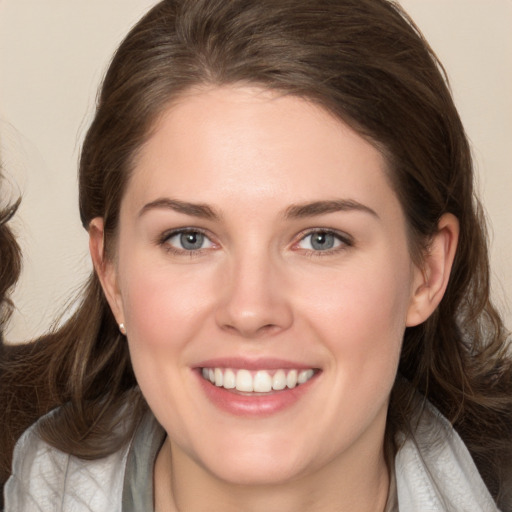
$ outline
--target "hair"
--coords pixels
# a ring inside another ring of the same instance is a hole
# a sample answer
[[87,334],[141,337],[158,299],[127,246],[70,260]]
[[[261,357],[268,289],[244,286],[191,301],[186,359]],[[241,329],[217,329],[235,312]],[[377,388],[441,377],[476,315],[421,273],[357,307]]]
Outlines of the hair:
[[[0,207],[0,410],[6,410],[1,406],[5,403],[3,391],[7,387],[2,378],[2,362],[8,357],[7,355],[11,348],[4,346],[3,340],[5,327],[13,309],[13,304],[10,298],[10,293],[18,279],[21,271],[21,254],[19,246],[13,233],[8,224],[19,206],[20,201],[19,199],[11,205]],[[8,468],[0,463],[0,482],[3,482],[8,474]],[[3,434],[3,429],[0,433],[0,445],[4,445]],[[0,507],[2,501],[0,496]],[[2,177],[0,173],[0,181]]]
[[[96,114],[83,143],[79,173],[79,204],[82,223],[86,230],[94,217],[104,218],[106,258],[113,256],[121,200],[138,155],[162,112],[192,87],[250,84],[306,99],[326,109],[376,146],[387,159],[392,183],[407,219],[412,257],[419,263],[443,213],[452,213],[460,221],[460,239],[448,287],[436,312],[425,323],[405,330],[398,377],[389,402],[388,432],[404,429],[410,419],[415,394],[419,391],[451,421],[465,442],[493,496],[500,501],[500,474],[512,437],[512,362],[507,352],[507,333],[490,299],[489,270],[485,225],[481,208],[474,194],[471,153],[465,133],[450,93],[445,71],[418,29],[396,3],[382,0],[170,0],[158,3],[132,29],[118,49],[107,72],[98,98]],[[42,372],[50,394],[62,408],[39,424],[41,435],[54,446],[84,458],[97,458],[112,452],[128,440],[146,405],[136,385],[127,347],[102,292],[97,275],[91,275],[73,317],[37,342],[42,347],[24,371]],[[120,421],[133,426],[123,435],[113,435]],[[14,366],[9,371],[14,375],[20,370]],[[127,412],[126,401],[135,404]]]
[[11,229],[7,224],[14,215],[18,208],[20,203],[20,198],[14,204],[0,209],[0,344],[3,340],[3,330],[12,312],[13,304],[9,296],[9,294],[19,277],[21,270],[21,254],[19,246]]

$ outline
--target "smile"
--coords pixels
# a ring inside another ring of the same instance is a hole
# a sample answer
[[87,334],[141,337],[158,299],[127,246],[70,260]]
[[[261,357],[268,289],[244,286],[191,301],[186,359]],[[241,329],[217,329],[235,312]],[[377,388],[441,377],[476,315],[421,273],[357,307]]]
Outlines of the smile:
[[247,393],[268,393],[274,391],[282,391],[286,389],[292,389],[310,380],[315,374],[315,369],[290,369],[260,370],[252,371],[245,369],[240,369],[222,368],[218,367],[212,368],[202,367],[201,372],[203,378],[215,386],[223,388],[227,390],[234,390]]

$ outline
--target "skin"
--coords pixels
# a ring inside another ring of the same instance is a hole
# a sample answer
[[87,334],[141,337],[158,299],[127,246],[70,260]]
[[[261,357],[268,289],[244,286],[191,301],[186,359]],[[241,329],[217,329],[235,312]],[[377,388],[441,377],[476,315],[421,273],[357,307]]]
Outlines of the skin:
[[[398,199],[389,182],[387,164],[379,151],[338,119],[305,100],[244,86],[192,90],[164,112],[139,156],[122,202],[115,258],[103,258],[103,219],[93,219],[90,230],[91,254],[116,319],[124,323],[136,378],[150,407],[169,436],[154,466],[156,510],[221,511],[384,510],[389,482],[383,447],[389,394],[395,378],[404,330],[425,320],[437,306],[446,286],[457,240],[458,226],[455,217],[445,214],[420,269],[414,265],[409,253],[406,222]],[[204,359],[236,356],[250,360],[260,357],[282,358],[320,370],[298,401],[274,414],[251,417],[233,415],[217,407],[206,397],[194,368]],[[190,227],[207,234],[202,248],[190,254],[171,231]],[[347,208],[321,213],[302,208],[302,216],[291,215],[290,208],[314,202],[342,200]],[[330,250],[311,249],[310,229],[335,232],[339,237]],[[171,208],[168,200],[209,206],[216,217],[205,218]]]

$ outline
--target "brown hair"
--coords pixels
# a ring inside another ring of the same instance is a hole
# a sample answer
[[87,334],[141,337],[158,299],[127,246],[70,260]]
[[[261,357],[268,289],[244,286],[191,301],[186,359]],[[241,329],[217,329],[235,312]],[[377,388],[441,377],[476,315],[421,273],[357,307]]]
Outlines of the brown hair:
[[11,220],[20,205],[19,199],[13,204],[0,209],[0,343],[2,342],[4,327],[11,314],[13,306],[9,293],[18,279],[21,271],[21,254],[19,246],[13,233],[7,223]]
[[[489,272],[485,228],[480,206],[474,196],[471,155],[465,133],[449,92],[443,68],[416,27],[395,3],[384,0],[167,0],[156,5],[130,32],[116,52],[105,78],[98,101],[96,115],[83,144],[79,176],[80,215],[85,229],[94,217],[104,217],[107,256],[111,250],[118,222],[120,204],[137,152],[146,141],[160,113],[175,99],[192,86],[250,83],[312,100],[343,120],[380,149],[388,160],[393,182],[409,224],[412,256],[421,258],[442,214],[450,212],[460,220],[460,241],[448,289],[437,311],[423,324],[406,330],[397,382],[391,396],[389,431],[404,428],[411,414],[412,397],[418,389],[446,415],[463,437],[493,495],[498,499],[500,483],[497,469],[512,437],[512,364],[506,353],[506,332],[489,299]],[[32,368],[40,369],[42,360],[48,389],[64,406],[39,427],[44,438],[59,448],[85,458],[99,457],[117,449],[127,439],[112,436],[116,421],[136,422],[145,406],[137,390],[127,348],[103,296],[97,277],[92,275],[85,289],[82,301],[71,319],[39,342],[44,346]],[[127,394],[136,405],[127,419],[122,414]]]
[[[19,246],[13,233],[8,224],[18,208],[20,201],[18,200],[14,204],[0,207],[0,410],[5,411],[3,406],[6,402],[3,391],[7,389],[7,384],[2,377],[2,362],[7,359],[10,352],[10,348],[4,345],[3,340],[5,327],[13,309],[13,305],[9,295],[12,289],[19,277],[21,269],[21,255]],[[8,473],[8,469],[0,458],[0,484],[5,480]],[[7,442],[4,438],[5,428],[0,431],[0,446],[4,446]],[[0,173],[0,182],[2,177]],[[0,506],[2,501],[0,497]]]

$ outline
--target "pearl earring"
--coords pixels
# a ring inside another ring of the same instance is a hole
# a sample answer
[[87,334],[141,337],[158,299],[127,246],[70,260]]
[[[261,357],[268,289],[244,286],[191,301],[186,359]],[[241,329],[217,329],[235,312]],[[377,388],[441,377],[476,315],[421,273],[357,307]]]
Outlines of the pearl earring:
[[120,332],[124,335],[128,334],[127,333],[124,323],[119,323],[119,328]]

